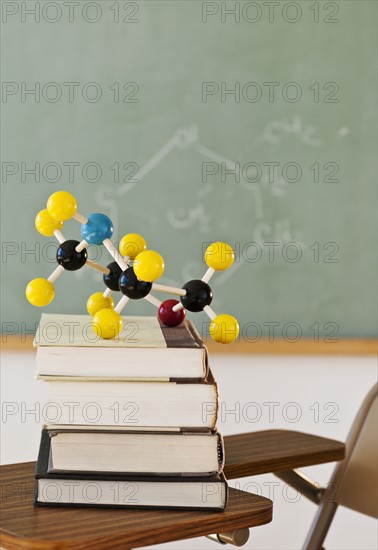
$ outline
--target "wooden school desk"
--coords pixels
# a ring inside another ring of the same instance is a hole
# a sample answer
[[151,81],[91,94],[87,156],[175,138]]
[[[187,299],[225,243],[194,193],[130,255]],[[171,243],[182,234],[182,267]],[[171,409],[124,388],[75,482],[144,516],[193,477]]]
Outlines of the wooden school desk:
[[[272,516],[272,502],[266,498],[230,488],[229,502],[225,512],[78,508],[34,507],[35,485],[34,474],[35,462],[5,465],[1,469],[1,547],[7,550],[125,550],[217,533],[225,533],[270,523]],[[294,431],[278,430],[268,430],[225,437],[225,450],[226,454],[225,475],[230,479],[277,471],[290,472],[295,468],[343,459],[345,450],[344,443]]]

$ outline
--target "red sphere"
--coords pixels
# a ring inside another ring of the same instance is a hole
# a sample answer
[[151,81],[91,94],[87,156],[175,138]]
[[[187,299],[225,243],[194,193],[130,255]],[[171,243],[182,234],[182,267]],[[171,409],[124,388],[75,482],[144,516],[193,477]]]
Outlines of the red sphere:
[[160,306],[158,310],[158,316],[161,322],[166,326],[172,327],[180,325],[184,320],[186,316],[186,310],[183,308],[176,312],[172,311],[173,307],[180,302],[173,299],[170,299],[163,302]]

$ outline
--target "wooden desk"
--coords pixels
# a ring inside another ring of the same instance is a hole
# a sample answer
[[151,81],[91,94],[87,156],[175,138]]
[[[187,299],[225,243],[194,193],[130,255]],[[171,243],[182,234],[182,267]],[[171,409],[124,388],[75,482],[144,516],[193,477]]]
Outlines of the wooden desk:
[[[1,518],[2,522],[1,545],[8,550],[124,550],[223,532],[266,524],[272,520],[272,502],[268,499],[248,493],[231,489],[229,502],[225,512],[206,512],[79,508],[46,508],[34,506],[35,483],[34,476],[35,463],[23,463],[1,467]],[[340,442],[300,432],[284,430],[267,430],[225,437],[226,461],[224,470],[227,478],[232,479],[264,473],[289,471],[304,466],[344,459],[345,445]]]
[[33,505],[35,489],[34,471],[35,462],[8,465],[1,467],[1,546],[9,550],[124,550],[201,536],[269,523],[272,518],[272,503],[269,499],[244,492],[231,489],[229,502],[225,512],[206,512],[114,509],[37,507]]
[[224,472],[227,479],[233,479],[267,473],[291,470],[307,466],[343,460],[345,453],[345,443],[310,434],[289,430],[265,430],[261,431],[232,435],[224,437],[226,458]]

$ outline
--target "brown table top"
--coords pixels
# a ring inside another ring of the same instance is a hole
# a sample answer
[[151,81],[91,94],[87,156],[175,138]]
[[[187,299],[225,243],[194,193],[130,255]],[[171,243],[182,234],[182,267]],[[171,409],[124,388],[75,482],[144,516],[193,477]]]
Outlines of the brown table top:
[[[53,550],[115,549],[124,550],[227,531],[269,523],[272,518],[272,502],[263,497],[232,489],[227,507],[224,512],[120,509],[34,507],[34,500],[36,483],[34,479],[35,462],[2,466],[1,471],[1,516],[2,524],[0,545],[8,550],[46,549]],[[333,461],[342,460],[345,453],[345,445],[338,441],[299,432],[286,430],[268,430],[264,431],[225,436],[225,476],[231,479],[271,472],[289,470],[300,467]]]
[[289,430],[266,430],[254,432],[232,435],[224,437],[226,458],[224,472],[227,478],[231,479],[273,472],[296,469],[307,466],[342,460],[345,455],[345,444],[338,441],[310,434]]
[[34,474],[35,462],[8,465],[1,467],[1,546],[9,550],[46,550],[98,550],[115,549],[124,550],[222,532],[232,531],[239,528],[253,527],[269,523],[272,518],[272,503],[269,499],[241,491],[230,489],[230,497],[226,510],[222,512],[196,511],[148,510],[98,508],[34,507],[35,485]]

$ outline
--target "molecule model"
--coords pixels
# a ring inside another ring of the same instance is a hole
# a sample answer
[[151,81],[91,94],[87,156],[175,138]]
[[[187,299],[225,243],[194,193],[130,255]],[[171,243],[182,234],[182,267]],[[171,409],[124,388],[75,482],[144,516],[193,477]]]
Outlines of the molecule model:
[[[115,338],[122,329],[122,319],[121,314],[129,300],[145,299],[158,308],[158,317],[162,324],[172,327],[180,325],[186,317],[186,311],[195,312],[205,312],[211,320],[209,329],[211,337],[217,342],[230,343],[238,337],[239,325],[236,318],[227,314],[217,315],[211,308],[213,294],[209,281],[216,271],[223,271],[231,267],[234,261],[234,252],[231,246],[223,242],[213,242],[205,251],[204,260],[209,267],[202,278],[189,281],[180,288],[160,284],[156,282],[163,274],[165,267],[164,260],[158,252],[147,249],[147,243],[141,235],[134,233],[125,234],[120,241],[118,250],[112,242],[113,228],[112,222],[105,214],[95,213],[85,216],[77,212],[77,201],[73,195],[65,191],[57,191],[48,199],[46,208],[36,215],[35,224],[40,234],[48,237],[55,236],[59,244],[56,255],[57,267],[48,278],[38,278],[31,281],[26,288],[26,297],[31,304],[38,307],[44,307],[51,303],[55,295],[54,283],[64,271],[76,271],[86,266],[102,273],[105,287],[105,291],[92,294],[87,301],[87,311],[93,317],[92,324],[94,331],[101,337],[106,339]],[[89,259],[87,249],[89,245],[104,246],[112,258],[112,262],[104,266]],[[81,241],[66,240],[62,232],[64,222],[75,218],[81,225]],[[151,291],[168,293],[177,296],[179,300],[169,299],[162,302],[152,295]],[[123,295],[115,306],[112,292],[119,292]]]
[[[104,293],[94,293],[87,301],[87,311],[94,316],[93,321],[98,327],[98,333],[104,337],[104,318],[108,323],[111,318],[113,323],[107,334],[114,337],[114,330],[118,329],[118,317],[111,317],[111,313],[104,309],[113,309],[114,303],[105,304],[104,299],[110,296],[111,292],[120,290],[123,295],[114,310],[119,315],[129,300],[145,298],[158,308],[158,317],[163,325],[172,327],[180,325],[186,317],[186,310],[193,312],[203,312],[208,315],[211,321],[209,329],[211,337],[216,341],[222,343],[232,343],[239,335],[239,325],[236,318],[227,314],[217,315],[210,307],[213,297],[213,293],[208,283],[216,271],[223,271],[231,267],[234,262],[234,252],[231,246],[223,242],[214,242],[205,250],[204,259],[208,268],[202,279],[191,280],[179,288],[163,285],[159,283],[147,283],[137,277],[148,278],[148,273],[138,271],[138,258],[143,257],[143,252],[134,260],[133,266],[122,272],[116,261],[108,266],[111,270],[112,276],[104,275],[103,279],[107,288]],[[179,297],[180,301],[171,299],[161,302],[149,292],[151,291],[169,293]],[[131,245],[133,235],[131,240],[127,244]],[[146,261],[145,268],[149,265]]]
[[[48,237],[55,236],[59,244],[56,255],[57,267],[48,278],[38,278],[30,281],[26,289],[26,297],[31,304],[38,307],[44,307],[51,303],[55,295],[54,283],[64,271],[76,271],[86,266],[101,272],[109,282],[108,288],[119,290],[118,281],[121,274],[128,273],[131,268],[128,263],[134,259],[139,273],[148,280],[138,280],[138,285],[143,288],[150,287],[152,281],[161,276],[164,271],[164,259],[156,252],[151,250],[147,251],[146,241],[140,235],[134,234],[125,235],[122,239],[120,245],[121,252],[118,252],[111,240],[113,232],[113,225],[110,219],[104,214],[95,213],[85,217],[77,211],[77,201],[73,195],[65,191],[59,191],[50,196],[47,202],[47,207],[36,215],[35,226],[39,233]],[[89,259],[86,248],[90,245],[103,245],[112,257],[114,261],[108,266],[103,266]],[[102,309],[113,310],[115,304],[109,293],[94,295],[88,307],[93,314]],[[72,218],[76,219],[81,225],[81,241],[71,240],[66,240],[62,232],[64,223]],[[109,312],[107,312],[106,321],[103,327],[104,337],[109,337]],[[122,320],[118,313],[114,311],[113,320],[122,328]]]

